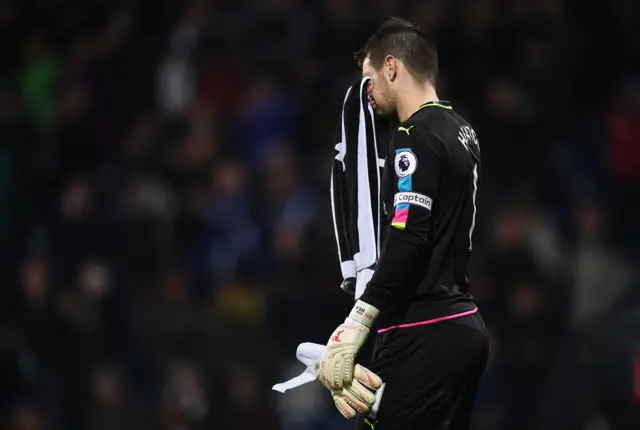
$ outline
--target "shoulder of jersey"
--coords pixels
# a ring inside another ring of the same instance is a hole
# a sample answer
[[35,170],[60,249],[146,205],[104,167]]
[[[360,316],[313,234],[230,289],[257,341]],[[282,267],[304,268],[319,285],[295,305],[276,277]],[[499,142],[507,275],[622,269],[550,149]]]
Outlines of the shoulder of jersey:
[[411,176],[417,170],[418,161],[415,153],[416,145],[419,145],[416,140],[419,126],[413,118],[398,125],[395,129],[394,136],[396,148],[393,162],[396,176],[401,179]]
[[395,128],[395,133],[404,136],[411,136],[417,133],[419,131],[417,130],[418,126],[417,121],[409,120],[402,123]]

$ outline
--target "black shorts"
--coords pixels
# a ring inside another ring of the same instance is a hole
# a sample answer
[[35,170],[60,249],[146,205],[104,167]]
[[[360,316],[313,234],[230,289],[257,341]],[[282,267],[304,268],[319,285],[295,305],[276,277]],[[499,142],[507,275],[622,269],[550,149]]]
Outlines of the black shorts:
[[375,421],[358,415],[356,429],[361,430],[371,430],[371,422],[375,430],[467,430],[478,385],[485,368],[489,351],[489,340],[485,325],[479,313],[463,317],[415,327],[393,329],[378,335],[375,343],[373,357],[368,367],[382,378],[385,384]]

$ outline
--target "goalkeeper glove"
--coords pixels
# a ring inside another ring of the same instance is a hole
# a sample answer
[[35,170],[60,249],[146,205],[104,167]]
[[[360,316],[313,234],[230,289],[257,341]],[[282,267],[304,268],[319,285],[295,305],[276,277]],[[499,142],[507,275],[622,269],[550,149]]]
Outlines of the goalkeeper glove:
[[382,380],[376,375],[367,369],[357,364],[354,370],[354,378],[351,384],[338,391],[332,391],[332,397],[336,406],[340,413],[348,419],[355,418],[357,411],[364,414],[368,412],[376,400],[376,395],[369,390],[377,390],[382,384]]
[[[354,381],[355,359],[357,354],[363,345],[379,312],[376,308],[362,301],[358,300],[345,322],[335,330],[330,338],[325,351],[320,361],[318,377],[322,384],[332,392],[337,407],[345,416],[343,399],[353,408],[362,410],[362,403],[357,403],[355,397],[348,395],[344,395],[345,390],[353,389],[356,393],[360,391],[362,379]],[[379,377],[366,369],[360,368],[365,370],[358,374],[363,378],[369,378],[364,381],[365,386],[376,389],[383,383]],[[367,401],[366,397],[371,397],[364,395],[359,395],[360,400]],[[374,403],[372,402],[367,405],[367,410]],[[336,395],[342,396],[336,400]]]

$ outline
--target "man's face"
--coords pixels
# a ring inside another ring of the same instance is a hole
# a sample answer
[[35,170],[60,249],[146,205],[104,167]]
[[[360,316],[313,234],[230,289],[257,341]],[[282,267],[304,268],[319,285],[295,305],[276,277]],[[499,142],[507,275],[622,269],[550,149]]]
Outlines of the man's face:
[[376,70],[371,63],[369,57],[366,57],[363,63],[362,71],[364,76],[371,78],[368,88],[370,102],[375,111],[376,115],[383,117],[392,117],[396,112],[395,104],[393,94],[391,90],[390,83],[382,71],[383,70]]

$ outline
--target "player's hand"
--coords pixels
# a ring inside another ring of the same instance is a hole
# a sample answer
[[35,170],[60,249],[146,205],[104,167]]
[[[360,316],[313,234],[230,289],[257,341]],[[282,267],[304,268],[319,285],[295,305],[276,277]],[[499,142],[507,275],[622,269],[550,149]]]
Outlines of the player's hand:
[[369,333],[369,328],[356,322],[357,323],[345,323],[336,328],[330,338],[322,358],[321,356],[318,378],[323,385],[328,389],[332,391],[339,391],[352,382],[354,374],[355,360],[357,354],[364,343]]
[[353,379],[356,356],[363,345],[379,312],[376,308],[358,299],[348,318],[332,334],[320,362],[318,374],[318,378],[325,387],[332,391],[338,391],[350,384]]
[[376,396],[371,390],[376,391],[382,384],[382,380],[377,375],[360,365],[355,365],[354,378],[351,384],[338,391],[332,391],[332,397],[336,407],[345,418],[350,419],[355,418],[357,412],[365,414],[369,412],[376,400]]
[[355,365],[356,356],[363,345],[379,312],[376,308],[358,299],[347,320],[333,332],[318,366],[317,378],[325,387],[331,391],[336,406],[345,417],[354,418],[356,411],[367,412],[375,400],[375,395],[366,389],[376,390],[383,383],[379,377],[363,367]]

